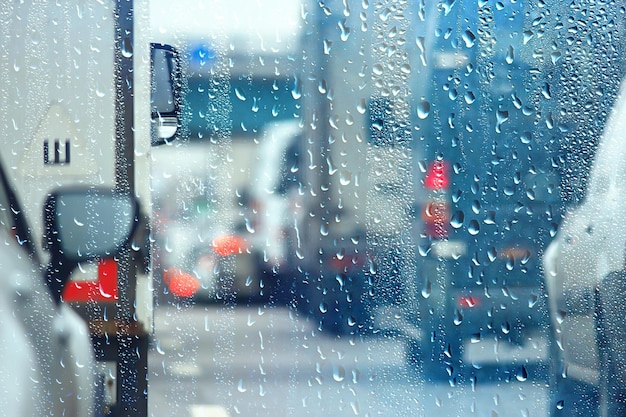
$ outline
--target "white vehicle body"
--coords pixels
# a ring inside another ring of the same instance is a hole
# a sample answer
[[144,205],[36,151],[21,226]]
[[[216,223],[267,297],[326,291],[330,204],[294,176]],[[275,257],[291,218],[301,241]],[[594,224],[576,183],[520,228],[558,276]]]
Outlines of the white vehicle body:
[[[411,101],[420,94],[415,65],[410,60],[420,52],[415,42],[386,41],[378,33],[398,33],[398,39],[411,38],[418,25],[408,17],[414,5],[410,3],[393,4],[384,19],[378,16],[383,7],[379,2],[355,7],[358,12],[341,3],[319,5],[315,2],[306,2],[303,15],[307,29],[302,38],[302,107],[308,110],[302,114],[304,152],[300,160],[304,181],[304,223],[299,226],[300,239],[296,251],[302,258],[297,260],[306,277],[300,279],[300,292],[306,293],[307,305],[301,307],[321,321],[324,327],[333,332],[350,332],[398,325],[409,331],[410,323],[396,323],[397,310],[405,307],[381,305],[396,301],[368,302],[367,283],[369,278],[390,295],[388,299],[400,298],[401,289],[410,283],[415,271],[413,236],[417,236],[419,217],[413,213],[421,178],[414,168],[423,156],[419,147],[411,145]],[[345,285],[337,284],[338,276],[347,276]],[[377,270],[376,276],[366,276],[370,270]],[[415,308],[405,303],[407,310]]]
[[0,376],[3,386],[7,388],[0,397],[3,409],[18,417],[42,415],[91,416],[94,412],[94,359],[86,325],[76,312],[66,305],[56,306],[42,277],[40,268],[31,261],[27,253],[3,229],[2,233],[4,242],[0,262],[3,273],[0,279],[3,300],[0,304],[0,347],[4,363]]
[[626,193],[626,109],[626,84],[622,83],[621,89],[600,141],[592,167],[585,199],[579,207],[567,213],[556,237],[546,251],[543,260],[552,321],[556,331],[555,335],[562,360],[567,368],[568,378],[598,387],[600,366],[598,346],[597,301],[601,283],[609,274],[623,270],[626,244],[626,205],[623,200]]
[[[41,250],[42,222],[41,212],[43,201],[53,188],[65,185],[90,184],[115,188],[125,179],[134,182],[133,191],[145,207],[149,207],[150,197],[149,165],[150,161],[150,42],[147,24],[139,24],[143,18],[141,11],[147,8],[147,2],[135,1],[135,40],[132,48],[134,84],[143,88],[135,88],[133,103],[126,103],[132,110],[134,137],[121,144],[119,128],[120,111],[116,102],[119,92],[116,84],[115,29],[115,2],[74,1],[59,6],[49,2],[14,4],[8,5],[8,12],[3,14],[0,37],[4,53],[0,59],[3,83],[0,122],[3,131],[11,133],[4,136],[2,158],[32,225],[37,247]],[[139,320],[144,331],[149,332],[151,328],[149,298],[138,306]],[[120,172],[120,150],[116,150],[116,141],[132,156],[130,173]],[[137,285],[149,286],[150,277],[141,275]],[[93,269],[85,272],[87,279],[93,279]]]
[[[47,255],[43,250],[42,205],[47,196],[58,187],[84,185],[103,187],[134,195],[140,202],[147,223],[150,217],[150,173],[152,128],[151,115],[151,49],[147,0],[136,0],[128,2],[75,0],[67,2],[11,2],[4,5],[0,20],[0,74],[3,84],[0,94],[0,126],[3,131],[1,160],[31,226],[31,233],[38,256],[46,263]],[[96,300],[93,293],[85,294],[75,302],[68,298],[82,318],[66,305],[61,307],[59,316],[51,313],[49,326],[59,334],[74,329],[85,331],[81,339],[89,341],[87,332],[97,339],[107,334],[137,336],[144,341],[152,331],[152,285],[150,271],[141,261],[148,262],[149,250],[144,243],[147,238],[122,254],[113,283],[116,293],[108,293],[100,286],[98,263],[83,263],[71,279],[95,290]],[[82,357],[65,365],[79,364],[90,379],[78,383],[82,390],[94,389],[114,404],[116,393],[94,385],[94,367],[88,363],[95,355],[78,342],[73,353]],[[51,415],[89,415],[81,406],[63,413],[53,407],[45,412]],[[116,380],[115,362],[107,352],[103,373]],[[54,343],[51,339],[49,353],[57,360]],[[93,392],[82,396],[87,404],[93,397]],[[41,288],[32,288],[33,293],[42,298]],[[27,304],[20,314],[32,315]]]
[[[298,145],[293,142],[302,140],[300,123],[296,120],[279,122],[270,125],[260,136],[258,151],[254,165],[250,193],[254,222],[251,226],[253,230],[251,236],[253,248],[263,257],[262,261],[268,264],[269,268],[277,271],[289,261],[287,258],[295,255],[287,245],[286,229],[294,227],[293,222],[298,220],[300,211],[297,203],[298,195],[298,184],[283,184],[287,179],[283,177],[289,173],[294,176],[300,168],[294,160],[294,155],[288,155],[289,148]],[[296,190],[291,189],[288,185],[294,185]],[[295,165],[285,166],[290,163]]]

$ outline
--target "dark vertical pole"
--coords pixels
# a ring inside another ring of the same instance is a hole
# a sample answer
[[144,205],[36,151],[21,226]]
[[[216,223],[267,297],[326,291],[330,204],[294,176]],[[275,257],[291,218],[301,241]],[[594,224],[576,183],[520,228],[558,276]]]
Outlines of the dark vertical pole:
[[[119,297],[116,316],[116,321],[120,324],[117,331],[117,403],[112,414],[122,416],[134,416],[143,417],[148,415],[147,378],[147,354],[148,348],[147,335],[136,333],[137,328],[134,317],[136,264],[131,260],[130,247],[118,260],[118,291]],[[134,7],[133,0],[116,0],[115,52],[116,118],[116,188],[118,192],[134,194],[135,189],[134,166],[134,80],[133,76],[134,22]]]

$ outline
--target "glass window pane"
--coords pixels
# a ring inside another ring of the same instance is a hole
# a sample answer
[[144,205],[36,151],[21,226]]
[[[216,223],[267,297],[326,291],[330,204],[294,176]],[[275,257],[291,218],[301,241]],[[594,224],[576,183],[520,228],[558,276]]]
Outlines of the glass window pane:
[[[183,391],[191,397],[176,406],[253,416],[298,413],[314,415],[433,415],[556,415],[596,414],[605,398],[612,410],[622,390],[601,382],[621,375],[610,363],[621,360],[621,348],[610,344],[621,333],[613,328],[620,304],[615,297],[595,297],[604,287],[620,294],[623,257],[621,223],[590,196],[607,204],[621,184],[621,151],[606,151],[611,168],[592,168],[623,78],[624,7],[611,3],[503,1],[303,2],[286,5],[248,2],[214,2],[207,8],[153,1],[153,26],[188,48],[186,139],[160,157],[154,178],[164,184],[156,193],[164,218],[160,236],[163,270],[174,267],[187,271],[201,282],[196,298],[181,299],[163,282],[156,314],[160,344],[154,356],[162,366],[152,380],[152,388],[173,398]],[[618,236],[619,254],[606,243]],[[179,346],[188,346],[189,355],[176,355]],[[179,379],[168,385],[168,371]]]

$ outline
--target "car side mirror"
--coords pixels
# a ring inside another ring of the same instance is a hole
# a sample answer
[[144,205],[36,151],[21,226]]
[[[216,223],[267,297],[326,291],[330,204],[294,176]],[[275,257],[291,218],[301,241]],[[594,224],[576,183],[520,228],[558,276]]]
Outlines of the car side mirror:
[[151,46],[151,118],[153,129],[151,144],[156,145],[163,144],[174,139],[177,132],[180,120],[180,115],[182,88],[179,55],[176,49],[170,45],[154,43]]
[[139,205],[136,199],[127,194],[121,194],[106,189],[86,188],[65,188],[57,190],[47,197],[44,207],[45,247],[50,253],[50,261],[47,271],[47,283],[56,302],[60,302],[63,290],[72,272],[80,263],[115,256],[124,248],[128,246],[139,222]]

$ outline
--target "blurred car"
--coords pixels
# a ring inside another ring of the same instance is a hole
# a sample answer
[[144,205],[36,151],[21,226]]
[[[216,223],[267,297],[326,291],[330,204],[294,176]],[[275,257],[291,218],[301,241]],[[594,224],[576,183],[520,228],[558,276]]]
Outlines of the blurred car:
[[302,211],[299,203],[301,190],[300,156],[302,139],[301,128],[298,120],[288,120],[269,124],[260,136],[256,163],[252,171],[252,180],[245,197],[247,239],[256,263],[256,269],[272,294],[280,299],[288,298],[293,281],[289,277],[295,269],[296,262],[298,221]]
[[[115,212],[109,204],[111,194],[100,194],[95,190],[61,190],[53,193],[48,199],[44,208],[46,233],[45,245],[51,254],[47,269],[41,265],[39,253],[31,237],[30,230],[17,196],[0,166],[0,238],[4,242],[0,251],[0,267],[3,272],[0,278],[0,350],[4,362],[0,370],[0,382],[4,388],[0,396],[0,403],[4,411],[15,416],[51,415],[76,416],[93,416],[100,404],[96,402],[102,393],[96,392],[95,378],[96,374],[94,353],[86,322],[69,306],[62,302],[62,292],[71,272],[79,263],[114,255],[121,244],[128,241],[135,227],[125,228],[125,221],[132,224],[138,210],[126,210],[127,215],[105,216],[105,212]],[[92,210],[87,208],[106,200],[107,205]],[[121,230],[120,234],[102,232],[97,225],[109,230]],[[95,230],[98,238],[87,236]]]
[[[560,192],[561,173],[554,169],[552,161],[558,149],[558,141],[545,140],[533,117],[535,113],[525,111],[522,107],[504,103],[503,97],[516,97],[522,103],[533,102],[534,80],[528,76],[534,69],[524,60],[507,61],[508,48],[501,45],[493,51],[493,75],[487,84],[478,71],[467,71],[463,77],[464,91],[472,92],[471,105],[459,94],[449,95],[451,79],[474,64],[481,65],[481,56],[475,48],[459,53],[444,37],[434,40],[433,54],[432,85],[426,89],[426,99],[445,118],[427,117],[421,122],[417,116],[415,123],[428,142],[424,159],[414,170],[423,172],[423,178],[414,182],[423,186],[416,193],[415,216],[422,220],[424,228],[416,234],[417,245],[415,291],[419,298],[409,320],[419,325],[408,348],[409,363],[429,380],[470,381],[480,368],[536,369],[547,354],[526,360],[514,355],[488,355],[484,352],[516,352],[540,338],[549,321],[540,258],[559,223],[562,204]],[[508,31],[516,25],[523,26],[523,4],[508,2],[505,7],[516,19],[496,22],[494,30]],[[476,23],[471,17],[474,12],[469,6],[454,11]]]
[[45,282],[33,244],[29,237],[26,221],[21,214],[15,195],[9,187],[3,173],[0,190],[1,226],[0,235],[4,243],[0,252],[0,267],[3,271],[0,283],[2,287],[0,347],[3,353],[3,370],[0,377],[4,387],[9,387],[0,397],[4,409],[17,416],[48,415],[67,415],[71,416],[90,415],[94,410],[94,359],[86,324],[69,306],[56,303]]
[[624,201],[626,190],[626,84],[622,83],[618,97],[601,138],[592,167],[585,198],[581,205],[567,213],[555,239],[548,248],[543,259],[546,285],[548,290],[550,313],[554,330],[552,352],[553,364],[552,373],[551,416],[609,416],[626,415],[626,329],[623,324],[626,313],[626,273],[625,269],[626,227],[626,205]]
[[153,152],[154,215],[153,234],[155,241],[155,276],[157,280],[157,300],[168,301],[181,298],[192,297],[199,301],[223,301],[254,300],[262,296],[263,292],[256,275],[255,262],[248,247],[246,226],[239,215],[235,216],[231,211],[231,205],[223,195],[231,190],[223,182],[228,170],[215,175],[212,167],[216,157],[213,153],[214,148],[199,141],[176,146],[155,148]]
[[408,352],[409,362],[420,368],[427,379],[453,381],[471,378],[475,370],[491,365],[528,366],[527,362],[517,363],[515,357],[481,355],[481,351],[491,352],[523,346],[539,336],[548,323],[545,292],[543,288],[540,256],[553,228],[553,216],[545,214],[554,211],[558,203],[558,193],[549,191],[556,189],[557,179],[547,171],[535,170],[519,180],[519,188],[532,191],[533,199],[508,198],[498,193],[484,193],[475,199],[471,194],[461,199],[459,190],[471,190],[472,172],[454,175],[450,163],[440,160],[432,163],[427,169],[424,186],[427,197],[420,210],[425,228],[419,243],[421,263],[418,270],[417,289],[422,297],[417,310],[420,316],[415,322],[420,323],[419,336],[410,340]]
[[198,301],[222,301],[253,300],[259,297],[262,291],[257,282],[255,267],[244,232],[230,231],[220,224],[209,205],[210,199],[202,192],[185,199],[184,207],[160,210],[158,223],[155,227],[156,244],[158,264],[158,273],[162,278],[162,287],[157,297],[192,298]]
[[[159,241],[159,260],[167,291],[177,296],[193,297],[197,300],[242,300],[254,302],[288,298],[292,282],[289,277],[295,268],[297,223],[299,215],[300,181],[299,163],[301,142],[301,128],[297,120],[270,122],[256,140],[254,163],[250,167],[250,183],[238,193],[240,214],[231,228],[224,219],[226,215],[220,212],[222,205],[215,203],[215,185],[200,168],[191,168],[188,176],[174,176],[158,174],[157,178],[167,178],[169,185],[161,185],[157,193],[163,197],[156,205],[159,209],[159,223],[155,228]],[[188,145],[184,153],[188,167],[204,167],[202,163],[193,162],[206,146],[200,145]],[[157,164],[165,173],[164,159]],[[177,161],[169,151],[169,159]],[[194,289],[193,279],[198,280]],[[171,201],[179,202],[173,207]]]

